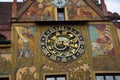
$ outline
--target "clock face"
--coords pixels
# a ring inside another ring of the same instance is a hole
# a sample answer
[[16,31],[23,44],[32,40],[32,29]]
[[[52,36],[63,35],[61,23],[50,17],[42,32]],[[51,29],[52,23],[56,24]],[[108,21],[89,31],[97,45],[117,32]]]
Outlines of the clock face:
[[54,7],[55,6],[58,8],[62,8],[67,4],[67,0],[53,0]]
[[76,30],[70,27],[66,26],[55,26],[57,27],[53,27],[52,29],[46,31],[42,36],[40,40],[40,46],[44,54],[44,55],[53,60],[59,62],[68,62],[76,59],[81,56],[85,49],[85,45],[83,36]]

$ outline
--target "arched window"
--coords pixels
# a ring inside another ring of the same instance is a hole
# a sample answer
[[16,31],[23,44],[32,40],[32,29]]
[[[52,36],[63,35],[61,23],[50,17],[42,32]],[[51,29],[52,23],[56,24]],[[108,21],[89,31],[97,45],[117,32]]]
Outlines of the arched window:
[[0,34],[0,40],[6,40],[6,37],[4,35]]

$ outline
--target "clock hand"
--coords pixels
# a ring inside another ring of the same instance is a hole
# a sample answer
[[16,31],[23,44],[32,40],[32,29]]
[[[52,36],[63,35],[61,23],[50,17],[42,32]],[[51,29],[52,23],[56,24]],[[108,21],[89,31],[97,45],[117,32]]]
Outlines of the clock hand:
[[76,48],[79,46],[77,44],[75,45],[63,44],[65,46]]

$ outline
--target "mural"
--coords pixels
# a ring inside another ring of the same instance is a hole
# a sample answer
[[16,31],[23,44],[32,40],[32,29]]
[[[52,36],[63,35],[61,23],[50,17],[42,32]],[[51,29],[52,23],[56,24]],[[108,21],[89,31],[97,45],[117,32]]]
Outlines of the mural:
[[[53,5],[52,0],[39,0],[35,1],[21,17],[19,20],[22,21],[51,21],[55,20],[55,9],[54,11],[55,7]],[[68,17],[68,20],[101,20],[101,17],[87,4],[82,0],[68,0],[67,9],[66,7],[67,11],[68,12],[66,12],[68,16],[65,17]]]
[[1,76],[10,75],[12,72],[12,65],[10,60],[5,58],[0,55],[0,74]]
[[92,49],[92,55],[93,57],[105,55],[112,56],[116,55],[115,54],[113,45],[113,41],[111,35],[110,30],[109,26],[110,27],[109,25],[91,25],[89,26],[90,38]]
[[61,64],[55,64],[49,61],[45,61],[48,63],[41,65],[43,66],[39,69],[43,70],[41,72],[47,73],[50,72],[48,73],[57,72],[58,73],[67,72],[71,75],[69,75],[69,80],[92,80],[91,77],[92,74],[89,64],[87,64],[84,60],[80,59],[82,60],[79,60],[73,63]]
[[68,19],[71,20],[93,20],[91,19],[100,20],[101,19],[99,15],[97,14],[96,13],[96,12],[92,10],[93,9],[89,7],[88,4],[87,4],[82,0],[69,0],[67,8]]
[[50,20],[48,21],[54,20],[54,6],[53,8],[51,0],[43,0],[45,1],[41,0],[43,1],[39,0],[37,1],[35,1],[31,6],[23,15],[20,19],[22,21],[46,21]]
[[36,69],[35,67],[22,67],[24,68],[19,68],[19,69],[16,74],[16,80],[38,80],[36,76],[37,76]]
[[18,58],[25,57],[33,57],[34,55],[34,27],[30,26],[27,26],[23,27],[17,27],[15,28],[18,34],[18,52],[17,56]]

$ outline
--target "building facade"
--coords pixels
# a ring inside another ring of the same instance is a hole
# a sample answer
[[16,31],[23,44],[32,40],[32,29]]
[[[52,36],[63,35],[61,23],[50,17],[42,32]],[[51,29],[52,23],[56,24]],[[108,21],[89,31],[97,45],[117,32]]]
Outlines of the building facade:
[[0,80],[120,80],[120,49],[119,40],[120,42],[119,35],[119,24],[116,20],[120,19],[120,16],[116,13],[113,14],[107,11],[106,4],[105,6],[104,0],[100,0],[100,5],[98,0],[29,0],[22,2],[24,3],[19,3],[15,0],[14,2],[8,4],[11,5],[11,9],[6,9],[11,11],[10,15],[12,19],[7,19],[9,24],[5,23],[3,19],[1,20],[0,31],[1,36],[0,45]]

